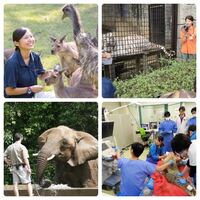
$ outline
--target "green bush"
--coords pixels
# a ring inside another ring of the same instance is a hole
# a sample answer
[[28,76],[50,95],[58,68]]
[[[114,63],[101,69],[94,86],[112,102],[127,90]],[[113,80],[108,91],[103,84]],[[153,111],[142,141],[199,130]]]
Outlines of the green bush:
[[157,97],[168,92],[171,92],[175,90],[183,89],[188,90],[192,90],[194,85],[194,81],[196,74],[196,61],[184,62],[175,60],[168,62],[162,58],[162,65],[165,65],[165,67],[152,71],[147,74],[141,74],[137,75],[130,79],[126,80],[121,80],[115,79],[114,83],[117,89],[117,97],[128,98],[152,98]]

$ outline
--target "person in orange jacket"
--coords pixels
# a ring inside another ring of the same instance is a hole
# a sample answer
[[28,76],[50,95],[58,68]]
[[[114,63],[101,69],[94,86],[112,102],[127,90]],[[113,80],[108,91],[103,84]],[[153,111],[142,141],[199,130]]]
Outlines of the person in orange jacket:
[[193,23],[194,19],[193,16],[189,15],[185,17],[185,24],[181,29],[180,38],[181,36],[181,44],[182,44],[181,48],[182,58],[187,61],[190,59],[195,59],[196,57],[196,28]]

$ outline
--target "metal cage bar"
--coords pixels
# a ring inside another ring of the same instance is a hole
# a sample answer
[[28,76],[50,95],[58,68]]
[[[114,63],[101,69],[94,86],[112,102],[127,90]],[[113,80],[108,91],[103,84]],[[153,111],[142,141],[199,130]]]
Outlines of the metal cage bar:
[[175,29],[176,21],[175,19],[177,14],[176,12],[175,5],[169,4],[108,4],[104,4],[102,8],[102,50],[111,53],[113,60],[112,68],[113,68],[111,77],[112,79],[116,77],[122,78],[126,78],[147,70],[151,67],[155,68],[159,67],[159,56],[164,53],[163,48],[167,50],[175,48],[173,37]]

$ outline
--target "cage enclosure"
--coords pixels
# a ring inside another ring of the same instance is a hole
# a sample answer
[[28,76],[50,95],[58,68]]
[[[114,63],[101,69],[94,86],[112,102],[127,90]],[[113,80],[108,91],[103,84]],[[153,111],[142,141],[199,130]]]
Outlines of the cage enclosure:
[[155,69],[160,67],[159,59],[161,55],[169,57],[170,55],[170,50],[176,51],[176,45],[177,37],[176,33],[177,19],[177,4],[104,4],[102,8],[102,52],[110,52],[112,56],[112,64],[108,66],[104,65],[103,68],[103,75],[113,79],[117,77],[121,79],[125,79],[140,73],[148,71],[151,68]]

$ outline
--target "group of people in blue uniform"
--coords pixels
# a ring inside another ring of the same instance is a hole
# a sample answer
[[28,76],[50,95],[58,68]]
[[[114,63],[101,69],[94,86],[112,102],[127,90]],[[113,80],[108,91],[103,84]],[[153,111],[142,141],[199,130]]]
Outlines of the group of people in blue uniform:
[[[184,123],[184,127],[183,128],[181,123],[178,124],[177,122],[170,119],[170,112],[168,111],[167,110],[164,114],[164,121],[161,122],[159,126],[159,133],[163,138],[164,148],[166,152],[172,152],[171,143],[172,140],[175,134],[180,133],[189,134],[188,132],[188,128],[191,132],[192,129],[192,132],[191,139],[196,139],[196,107],[192,108],[191,111],[193,117],[189,119],[185,122],[183,121],[185,117],[182,113],[183,109],[185,112],[185,109],[182,105],[179,109],[180,115],[179,114],[179,119],[177,119],[177,121],[179,120],[179,122],[181,117],[182,119],[182,123]],[[183,131],[180,132],[181,128]],[[193,127],[190,127],[191,126]]]
[[[149,153],[146,160],[140,160],[139,158],[143,151],[145,146],[140,143],[136,142],[131,145],[130,153],[131,159],[124,158],[120,157],[120,154],[115,155],[115,157],[118,161],[118,166],[120,169],[121,173],[120,192],[117,194],[120,196],[139,196],[142,192],[145,185],[145,179],[151,176],[154,172],[158,171],[162,171],[167,168],[174,165],[174,160],[170,160],[170,161],[164,164],[158,166],[157,163],[158,161],[163,159],[167,156],[166,152],[170,152],[177,156],[177,160],[182,161],[186,161],[185,166],[182,172],[178,173],[181,184],[186,184],[186,180],[182,177],[189,172],[189,176],[193,179],[193,184],[196,185],[196,106],[191,110],[193,117],[187,120],[186,124],[187,133],[176,133],[179,128],[176,122],[170,119],[170,114],[167,110],[164,114],[164,121],[161,122],[159,126],[159,135],[157,135],[154,143],[152,143],[149,149]],[[183,118],[183,114],[180,112],[185,109],[182,105],[179,110],[180,114],[179,117]]]

